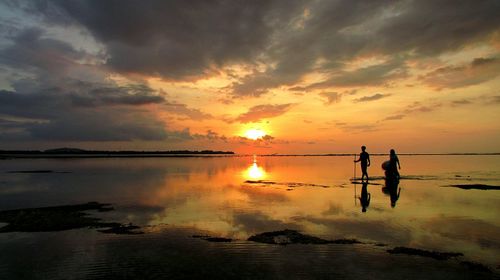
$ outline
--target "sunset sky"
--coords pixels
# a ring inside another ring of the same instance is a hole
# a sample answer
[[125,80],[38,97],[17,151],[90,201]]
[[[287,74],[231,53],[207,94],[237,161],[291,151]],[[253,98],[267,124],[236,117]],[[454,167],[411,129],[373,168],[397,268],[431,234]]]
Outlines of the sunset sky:
[[373,1],[269,1],[133,1],[129,0],[1,1],[0,9],[0,149],[44,149],[62,147],[117,150],[154,150],[201,149],[230,150],[240,153],[332,153],[359,152],[359,146],[366,145],[369,152],[387,152],[391,147],[400,152],[500,152],[500,1]]

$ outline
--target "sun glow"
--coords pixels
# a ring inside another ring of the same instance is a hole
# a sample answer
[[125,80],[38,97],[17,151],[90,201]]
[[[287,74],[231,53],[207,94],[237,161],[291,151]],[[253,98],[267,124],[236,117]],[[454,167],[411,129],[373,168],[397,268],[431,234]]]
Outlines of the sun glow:
[[257,163],[256,156],[254,156],[252,165],[246,169],[244,173],[244,177],[249,180],[261,180],[265,178],[266,176],[266,171],[261,167],[257,165]]
[[263,130],[257,129],[250,129],[245,132],[245,137],[250,139],[255,140],[259,139],[265,136],[266,134]]

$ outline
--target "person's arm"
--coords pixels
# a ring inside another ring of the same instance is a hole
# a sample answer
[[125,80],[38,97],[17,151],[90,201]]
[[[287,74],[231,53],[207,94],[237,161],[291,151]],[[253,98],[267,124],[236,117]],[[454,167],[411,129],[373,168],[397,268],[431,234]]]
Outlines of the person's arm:
[[367,204],[369,204],[370,203],[371,195],[369,192],[368,195]]
[[400,170],[401,168],[400,163],[398,158],[397,157],[397,163]]
[[371,164],[369,155],[367,155],[367,166],[371,166],[369,165]]

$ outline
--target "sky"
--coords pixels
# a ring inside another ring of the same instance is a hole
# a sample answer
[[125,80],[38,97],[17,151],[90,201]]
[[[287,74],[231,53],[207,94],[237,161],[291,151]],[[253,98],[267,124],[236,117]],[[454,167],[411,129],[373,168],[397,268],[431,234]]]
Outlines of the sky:
[[361,145],[367,145],[367,152],[386,153],[391,147],[402,153],[500,152],[500,1],[425,0],[307,1],[284,0],[226,1],[101,0],[5,1],[0,2],[0,149],[46,149],[62,147],[109,150],[229,150],[244,154],[305,154],[358,152]]

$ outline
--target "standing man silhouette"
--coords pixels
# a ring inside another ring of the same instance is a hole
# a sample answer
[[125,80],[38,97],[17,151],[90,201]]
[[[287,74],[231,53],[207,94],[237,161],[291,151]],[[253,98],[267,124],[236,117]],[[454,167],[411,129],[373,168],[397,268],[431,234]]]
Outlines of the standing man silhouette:
[[362,175],[361,179],[363,182],[363,178],[366,176],[366,181],[368,181],[368,178],[367,167],[370,166],[370,161],[369,154],[365,151],[367,147],[363,146],[361,148],[362,152],[360,154],[359,159],[354,161],[355,162],[361,162]]

